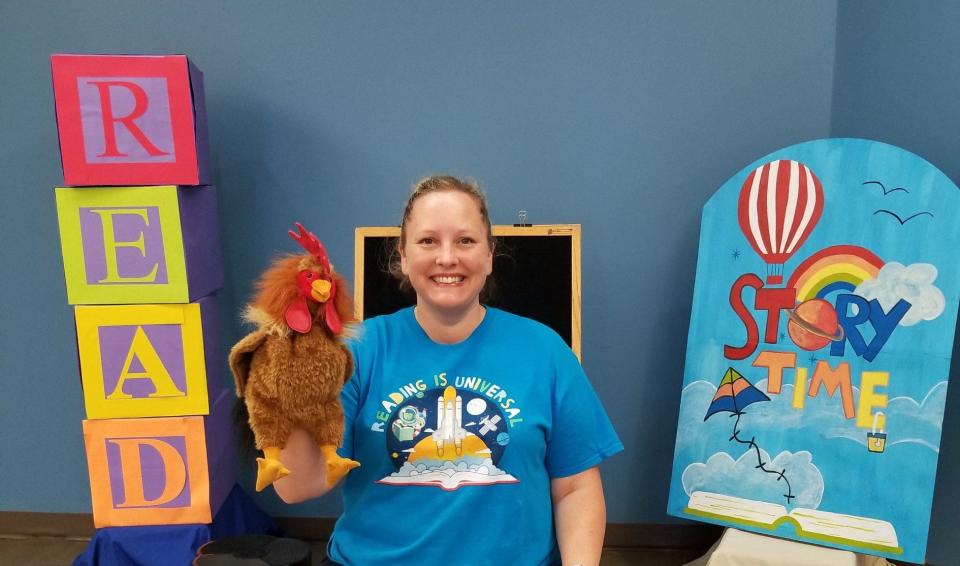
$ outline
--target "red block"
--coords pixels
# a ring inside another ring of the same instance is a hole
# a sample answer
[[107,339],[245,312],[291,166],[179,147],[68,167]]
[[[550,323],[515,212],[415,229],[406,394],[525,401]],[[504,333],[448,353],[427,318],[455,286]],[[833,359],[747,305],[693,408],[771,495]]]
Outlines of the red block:
[[144,185],[194,185],[209,184],[209,161],[202,74],[184,55],[157,56],[53,55],[51,59],[54,92],[65,184],[75,186]]

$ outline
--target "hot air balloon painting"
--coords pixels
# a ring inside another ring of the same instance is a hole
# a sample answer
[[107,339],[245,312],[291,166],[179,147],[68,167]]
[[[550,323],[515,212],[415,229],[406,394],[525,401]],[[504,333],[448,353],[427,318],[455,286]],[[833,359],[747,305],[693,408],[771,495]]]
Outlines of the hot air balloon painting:
[[769,397],[751,384],[746,378],[732,367],[728,367],[707,410],[704,421],[716,414],[722,412],[728,412],[730,417],[736,417],[730,441],[734,441],[747,446],[747,450],[754,449],[757,459],[756,469],[776,476],[777,481],[784,480],[786,487],[786,492],[784,496],[789,504],[794,497],[790,484],[785,475],[786,469],[778,471],[766,468],[768,462],[764,462],[754,436],[747,440],[741,439],[739,427],[740,418],[746,413],[742,410],[750,404],[765,401],[771,401]]
[[751,172],[741,187],[738,205],[738,217],[740,228],[753,248],[767,264],[768,271],[766,281],[770,284],[780,284],[783,280],[783,265],[805,241],[819,220],[823,209],[823,193],[821,182],[809,167],[795,160],[777,160],[766,163]]

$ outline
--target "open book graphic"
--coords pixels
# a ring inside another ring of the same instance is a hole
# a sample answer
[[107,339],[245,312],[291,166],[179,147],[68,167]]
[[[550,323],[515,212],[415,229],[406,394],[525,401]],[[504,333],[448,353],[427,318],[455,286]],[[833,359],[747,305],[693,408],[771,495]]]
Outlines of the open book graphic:
[[902,554],[893,525],[886,521],[803,508],[796,508],[789,512],[781,505],[708,492],[698,491],[692,494],[685,512],[700,517],[772,531],[788,522],[792,524],[799,538],[816,540],[894,554]]
[[378,481],[377,483],[397,485],[412,485],[435,486],[447,491],[452,491],[463,485],[491,485],[499,483],[519,483],[517,479],[509,474],[493,475],[469,471],[437,470],[406,476],[397,474],[393,474]]

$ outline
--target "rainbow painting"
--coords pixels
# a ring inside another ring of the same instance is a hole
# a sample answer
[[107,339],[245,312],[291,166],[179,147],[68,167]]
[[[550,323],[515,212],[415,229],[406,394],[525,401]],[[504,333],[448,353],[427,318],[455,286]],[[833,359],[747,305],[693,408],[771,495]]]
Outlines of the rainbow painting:
[[885,262],[868,249],[853,245],[836,245],[822,249],[805,260],[795,269],[786,286],[796,289],[797,302],[801,302],[814,298],[823,297],[834,291],[852,291],[862,282],[876,277]]

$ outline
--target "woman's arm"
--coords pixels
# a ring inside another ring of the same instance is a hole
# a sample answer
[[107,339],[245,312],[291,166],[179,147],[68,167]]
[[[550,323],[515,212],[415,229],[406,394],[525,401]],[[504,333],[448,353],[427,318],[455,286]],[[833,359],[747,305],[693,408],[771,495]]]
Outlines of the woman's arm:
[[598,566],[600,559],[603,545],[606,521],[606,512],[601,478],[598,466],[571,476],[551,479],[551,495],[553,504],[556,534],[563,565]]
[[322,496],[330,490],[326,480],[326,460],[313,438],[308,432],[297,427],[291,433],[280,455],[280,459],[284,466],[290,470],[291,474],[274,482],[273,486],[279,497],[286,503],[297,503]]

